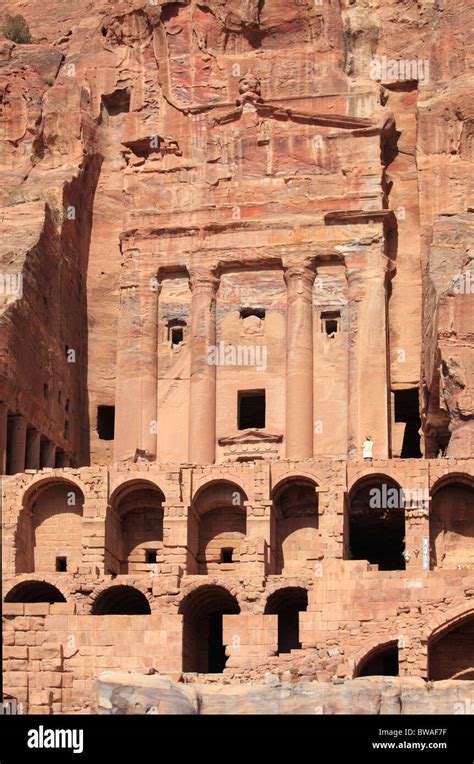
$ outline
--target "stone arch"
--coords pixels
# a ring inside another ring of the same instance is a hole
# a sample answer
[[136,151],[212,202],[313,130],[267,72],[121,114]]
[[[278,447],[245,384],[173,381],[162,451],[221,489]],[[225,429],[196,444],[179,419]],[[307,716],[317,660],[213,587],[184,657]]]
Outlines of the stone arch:
[[243,494],[246,499],[251,499],[254,490],[253,481],[253,470],[247,477],[244,471],[239,471],[233,470],[231,465],[223,471],[219,470],[219,474],[214,470],[212,474],[206,472],[201,478],[193,477],[193,488],[191,494],[191,503],[194,504],[197,500],[202,492],[214,484],[225,482],[235,486],[235,489]]
[[278,654],[283,653],[288,653],[292,650],[301,648],[299,636],[299,613],[307,610],[308,602],[308,590],[303,587],[297,586],[290,586],[276,590],[268,596],[265,606],[264,614],[269,615],[277,615],[278,619]]
[[26,579],[17,583],[9,590],[4,599],[5,603],[27,603],[44,602],[52,604],[66,601],[65,597],[58,587],[47,581],[41,580]]
[[247,495],[239,485],[230,480],[214,480],[205,484],[196,492],[188,517],[188,548],[190,553],[191,567],[187,573],[210,574],[218,572],[228,574],[236,571],[241,563],[240,551],[243,547],[246,536],[246,507]]
[[196,586],[184,596],[180,603],[178,612],[183,615],[183,671],[187,672],[210,673],[222,673],[226,664],[225,646],[223,642],[223,614],[240,614],[240,607],[236,597],[231,591],[222,585],[210,584]]
[[453,482],[464,484],[470,487],[474,487],[474,476],[468,472],[463,472],[456,470],[437,477],[431,486],[430,493],[432,496],[438,490],[446,485],[448,485]]
[[444,568],[451,569],[458,567],[474,568],[474,478],[468,474],[458,473],[450,473],[437,480],[431,491],[430,524],[430,569]]
[[163,534],[163,507],[165,496],[162,490],[152,481],[140,479],[127,481],[118,486],[111,495],[105,523],[105,569],[107,573],[124,575],[129,574],[160,574],[164,559]]
[[380,570],[405,570],[405,561],[403,555],[405,548],[405,513],[403,492],[399,483],[387,474],[381,473],[371,473],[363,476],[354,483],[349,493],[347,511],[349,516],[345,518],[346,559],[366,560],[373,565],[378,565]]
[[368,676],[399,676],[398,639],[392,639],[384,642],[377,642],[368,650],[361,651],[355,659],[355,665],[353,674],[353,678]]
[[23,574],[10,578],[5,581],[4,590],[9,587],[12,588],[19,583],[37,581],[46,583],[56,587],[60,592],[66,601],[76,601],[74,595],[71,591],[71,580],[67,577],[59,577],[55,575],[51,575],[45,574],[37,575],[33,572],[28,574]]
[[294,474],[279,481],[272,492],[271,544],[275,554],[275,573],[287,575],[304,575],[310,573],[314,568],[315,559],[320,559],[321,552],[320,545],[317,483],[313,479]]
[[427,644],[436,639],[451,628],[464,620],[474,614],[474,605],[469,602],[463,602],[455,607],[450,609],[441,615],[433,615],[427,622],[423,633],[423,637],[422,641]]
[[428,654],[428,679],[435,681],[447,679],[474,680],[474,608],[463,605],[448,614],[448,617],[443,624],[437,624],[427,638]]
[[139,487],[149,488],[151,490],[158,490],[163,496],[164,502],[166,499],[165,493],[158,483],[148,478],[141,478],[131,478],[117,485],[114,489],[109,498],[109,505],[114,506],[119,501],[127,496]]
[[17,574],[35,572],[58,573],[75,572],[82,560],[82,525],[84,501],[84,492],[77,482],[68,479],[54,476],[37,481],[27,489],[23,497],[22,508],[19,515],[15,536],[15,570]]
[[378,478],[393,482],[395,484],[399,487],[401,487],[400,479],[403,477],[394,469],[390,469],[390,467],[384,465],[384,471],[374,471],[374,467],[366,467],[360,470],[353,476],[351,480],[348,480],[347,489],[349,495],[352,493],[362,484],[368,479],[374,479]]
[[101,588],[95,595],[92,602],[91,611],[91,615],[147,615],[151,614],[151,608],[149,598],[141,588],[125,584],[113,584]]
[[47,490],[50,485],[60,483],[70,486],[79,492],[85,497],[88,495],[88,486],[75,475],[73,477],[65,476],[62,472],[51,472],[46,475],[41,472],[34,476],[32,481],[25,490],[22,499],[22,507],[28,507],[34,498]]
[[[210,488],[223,489],[231,487],[233,491],[240,494],[239,503],[248,500],[248,491],[244,489],[241,481],[232,479],[232,475],[226,472],[225,476],[213,478],[202,481],[194,491],[192,501],[193,505],[199,503],[203,494],[208,492]],[[218,494],[216,494],[216,501],[218,501]]]
[[279,475],[277,481],[273,486],[272,484],[271,493],[273,494],[280,489],[283,484],[288,482],[295,478],[297,479],[306,480],[315,484],[315,486],[319,487],[323,485],[323,481],[314,473],[308,470],[297,469],[299,471],[289,470]]

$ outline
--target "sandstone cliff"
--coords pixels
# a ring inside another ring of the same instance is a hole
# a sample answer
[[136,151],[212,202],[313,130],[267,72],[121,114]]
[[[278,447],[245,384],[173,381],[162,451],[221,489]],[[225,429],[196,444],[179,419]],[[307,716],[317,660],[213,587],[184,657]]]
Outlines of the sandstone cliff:
[[[48,300],[34,318],[44,325],[42,332],[55,338],[50,348],[25,360],[18,356],[16,314],[30,309],[7,302],[3,308],[3,329],[10,334],[10,350],[5,359],[5,397],[15,411],[20,399],[13,377],[26,374],[39,379],[41,367],[54,366],[74,410],[69,441],[64,441],[64,409],[45,400],[39,381],[29,405],[31,422],[67,450],[73,461],[107,463],[112,459],[111,444],[98,438],[95,421],[98,404],[114,403],[116,379],[117,319],[124,236],[138,228],[166,227],[182,213],[199,230],[226,224],[236,206],[243,217],[270,221],[276,215],[298,227],[308,214],[351,209],[351,199],[364,199],[365,210],[389,208],[397,214],[396,272],[389,304],[392,391],[421,387],[421,412],[428,457],[449,442],[448,454],[461,457],[472,447],[472,328],[469,289],[459,287],[459,273],[469,279],[472,248],[473,109],[469,81],[473,69],[472,4],[464,0],[390,0],[382,5],[374,0],[296,0],[172,2],[49,2],[47,15],[42,1],[10,2],[7,10],[25,15],[35,40],[31,46],[0,39],[1,209],[2,232],[12,268],[33,280],[36,290],[47,291],[30,271],[29,261],[34,255],[18,251],[13,229],[20,213],[26,244],[38,226],[57,244],[44,247],[43,268],[55,271],[56,245],[63,259],[73,261],[66,275],[67,289],[52,283],[52,299],[69,325],[57,327]],[[391,124],[382,145],[382,167],[375,173],[375,148],[345,157],[337,136],[312,181],[299,143],[274,142],[270,167],[267,147],[270,137],[263,119],[257,144],[232,141],[225,126],[240,96],[241,78],[249,72],[255,78],[256,96],[277,119],[287,119],[290,103],[295,112],[340,114],[339,125]],[[370,78],[373,58],[419,62],[421,77]],[[176,401],[182,394],[178,368],[163,380],[163,395],[179,417]],[[73,346],[78,353],[74,373],[57,359],[54,344]],[[50,213],[32,210],[25,205],[46,201]],[[394,452],[401,424],[393,423]]]

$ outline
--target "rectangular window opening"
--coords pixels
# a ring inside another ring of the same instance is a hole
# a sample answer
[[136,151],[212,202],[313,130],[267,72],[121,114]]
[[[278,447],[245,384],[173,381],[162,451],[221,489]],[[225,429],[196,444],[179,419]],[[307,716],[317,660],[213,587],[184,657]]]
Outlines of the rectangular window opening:
[[232,563],[233,561],[233,549],[231,548],[223,548],[221,551],[221,563]]
[[130,90],[126,88],[124,89],[118,89],[111,93],[102,95],[102,102],[109,116],[116,116],[123,113],[128,113],[130,110]]
[[257,308],[253,308],[248,307],[240,309],[240,318],[244,319],[250,316],[256,316],[261,319],[265,319],[265,309]]
[[145,555],[145,560],[147,564],[156,564],[157,562],[157,551],[155,550],[146,550]]
[[67,558],[65,557],[56,557],[56,571],[59,572],[67,572]]
[[115,406],[99,405],[97,411],[97,428],[99,439],[106,440],[114,440],[115,416]]
[[181,327],[172,327],[170,331],[171,337],[171,343],[172,347],[179,345],[183,341],[184,337],[183,328]]
[[340,320],[341,316],[340,311],[326,311],[321,313],[321,332],[332,338],[336,333],[340,331]]
[[239,391],[238,396],[238,429],[242,430],[250,428],[264,428],[266,415],[266,399],[264,389],[257,391]]
[[412,389],[394,390],[394,421],[406,423],[400,458],[421,458],[420,439],[421,422],[419,410],[419,393],[418,388],[410,388]]

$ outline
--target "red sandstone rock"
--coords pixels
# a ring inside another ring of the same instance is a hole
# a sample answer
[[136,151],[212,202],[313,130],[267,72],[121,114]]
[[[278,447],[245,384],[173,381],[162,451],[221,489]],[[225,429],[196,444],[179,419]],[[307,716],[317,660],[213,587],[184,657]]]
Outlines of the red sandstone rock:
[[144,677],[138,674],[122,674],[111,672],[99,675],[97,684],[99,713],[104,714],[236,714],[307,714],[311,715],[338,714],[404,715],[409,714],[454,714],[457,707],[471,707],[474,695],[474,682],[466,682],[460,687],[459,683],[450,681],[435,683],[430,689],[422,679],[372,677],[354,680],[336,685],[313,682],[288,683],[282,682],[273,687],[252,683],[245,686],[217,686],[195,684],[191,687],[174,683],[161,677]]
[[[473,671],[472,639],[474,434],[473,349],[473,203],[472,9],[466,0],[315,3],[311,0],[173,2],[49,0],[12,0],[7,11],[25,15],[35,41],[27,46],[0,38],[0,466],[4,499],[4,590],[12,601],[5,603],[6,687],[31,711],[90,711],[93,680],[101,670],[151,670],[184,675],[189,684],[258,681],[275,671],[325,683],[398,668],[402,677],[381,684],[364,678],[314,691],[331,714],[355,702],[360,713],[415,707],[449,712]],[[226,701],[235,713],[265,708],[292,713],[302,710],[299,685],[283,706],[274,687],[265,687],[251,700],[245,687]],[[158,712],[170,711],[177,696],[188,713],[196,694],[168,683]],[[220,649],[212,656],[206,636],[215,613],[224,613]],[[370,434],[374,443],[374,462],[361,462],[361,443]],[[420,677],[453,681],[428,694]],[[209,695],[209,709],[223,703],[221,688]],[[381,506],[370,504],[373,489],[385,497]],[[386,499],[414,489],[414,499]],[[212,662],[225,672],[211,674]]]

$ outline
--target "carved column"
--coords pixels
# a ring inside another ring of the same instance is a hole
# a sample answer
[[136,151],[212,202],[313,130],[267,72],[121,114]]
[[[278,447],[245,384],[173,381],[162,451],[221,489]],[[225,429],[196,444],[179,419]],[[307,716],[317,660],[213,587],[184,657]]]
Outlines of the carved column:
[[8,406],[5,402],[0,402],[0,474],[2,475],[6,474],[7,443],[8,427]]
[[191,322],[191,337],[190,341],[191,355],[190,383],[189,434],[189,459],[190,463],[210,464],[215,462],[216,436],[216,367],[208,363],[210,346],[216,346],[216,294],[219,282],[211,269],[197,268],[190,271],[190,286],[192,293]]
[[63,452],[61,452],[58,457],[58,467],[62,468],[66,468],[70,466],[70,459],[68,455]]
[[26,454],[26,468],[36,470],[40,469],[40,456],[41,434],[34,429],[29,429],[27,433]]
[[286,427],[286,458],[295,461],[313,458],[313,322],[312,289],[316,271],[307,263],[287,267],[285,271],[285,280],[287,287],[287,328]]
[[348,457],[362,459],[361,446],[366,436],[371,436],[374,443],[374,458],[389,458],[389,382],[386,289],[391,263],[383,254],[379,243],[376,248],[346,259],[348,282],[351,334],[349,356],[349,386]]
[[41,456],[40,456],[42,468],[55,468],[56,450],[56,446],[51,440],[46,440],[41,443]]
[[10,474],[14,474],[24,472],[25,468],[26,444],[27,423],[25,419],[22,415],[17,415],[12,418],[11,445],[10,470]]
[[161,288],[156,279],[147,275],[129,275],[127,283],[123,283],[120,292],[120,309],[118,333],[116,403],[114,456],[115,460],[134,459],[137,455],[150,460],[156,459],[157,443],[157,364],[158,324],[158,296]]

